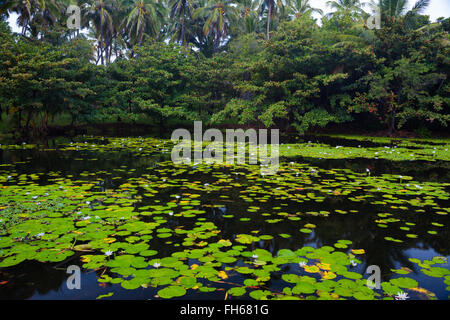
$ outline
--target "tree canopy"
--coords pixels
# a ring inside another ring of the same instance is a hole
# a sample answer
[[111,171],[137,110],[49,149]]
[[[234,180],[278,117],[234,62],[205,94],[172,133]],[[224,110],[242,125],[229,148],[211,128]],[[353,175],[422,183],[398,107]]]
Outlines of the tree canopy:
[[[73,122],[99,122],[118,118],[133,121],[144,117],[163,127],[167,119],[202,120],[211,125],[230,123],[280,128],[301,133],[332,124],[359,124],[361,128],[385,129],[392,133],[402,127],[440,129],[447,127],[449,120],[449,19],[444,17],[433,23],[421,13],[430,1],[419,0],[409,12],[402,1],[371,1],[382,9],[382,27],[377,30],[369,29],[365,23],[369,15],[360,1],[329,1],[329,6],[333,11],[319,20],[315,14],[323,14],[307,1],[198,0],[142,1],[114,0],[74,1],[16,0],[0,4],[0,47],[0,113],[13,117],[15,125],[19,130],[45,132],[51,118],[60,114],[69,114]],[[81,8],[82,30],[68,29],[66,11],[71,3]],[[5,18],[15,11],[21,33],[12,33]]]

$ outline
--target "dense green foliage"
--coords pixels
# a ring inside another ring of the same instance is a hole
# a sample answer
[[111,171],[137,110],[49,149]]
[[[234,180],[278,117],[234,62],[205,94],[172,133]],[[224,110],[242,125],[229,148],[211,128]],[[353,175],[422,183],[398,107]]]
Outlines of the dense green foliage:
[[318,11],[306,1],[214,1],[172,0],[167,2],[141,1],[77,1],[81,8],[83,32],[66,27],[66,9],[70,1],[43,1],[12,1],[0,6],[0,13],[3,18],[16,11],[22,34],[13,34],[5,22],[0,22],[0,109],[3,120],[12,118],[15,127],[29,133],[31,129],[44,133],[53,117],[63,114],[71,116],[71,122],[133,121],[147,119],[163,127],[167,119],[184,120],[202,120],[212,126],[227,123],[272,127],[302,132],[336,123],[356,123],[361,128],[388,129],[390,133],[401,128],[441,129],[447,127],[449,119],[449,18],[433,23],[419,13],[430,1],[418,1],[412,10],[407,12],[401,0],[395,11],[384,1],[380,2],[382,10],[382,29],[370,30],[365,25],[368,14],[363,10],[359,1],[329,1],[335,12],[323,16],[320,26],[311,14]]

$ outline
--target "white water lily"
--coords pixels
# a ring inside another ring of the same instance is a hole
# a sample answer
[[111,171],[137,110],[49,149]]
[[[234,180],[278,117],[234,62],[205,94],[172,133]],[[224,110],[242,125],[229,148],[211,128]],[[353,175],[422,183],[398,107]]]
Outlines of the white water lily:
[[162,265],[161,264],[157,262],[156,261],[153,265],[153,267],[158,268]]
[[44,236],[45,233],[43,232],[36,234],[35,237],[40,237]]
[[253,259],[257,259],[258,257],[258,255],[254,254],[252,256]]
[[83,220],[88,220],[92,218],[90,216],[86,216],[81,218]]
[[107,250],[107,252],[106,250],[104,254],[107,256],[111,256],[113,253],[113,251],[111,250]]
[[353,267],[357,266],[357,264],[354,260],[350,260],[350,262]]
[[405,300],[409,298],[407,293],[406,293],[402,291],[400,291],[400,293],[399,291],[395,297],[396,300]]
[[306,262],[302,261],[303,262],[299,262],[299,266],[302,267],[306,266],[308,264]]

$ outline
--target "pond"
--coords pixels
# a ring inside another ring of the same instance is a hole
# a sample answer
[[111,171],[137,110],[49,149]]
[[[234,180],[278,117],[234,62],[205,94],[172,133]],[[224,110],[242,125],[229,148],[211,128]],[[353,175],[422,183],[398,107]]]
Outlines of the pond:
[[[280,165],[276,175],[261,175],[260,164],[173,164],[170,156],[173,145],[172,141],[150,137],[109,137],[79,136],[74,138],[59,138],[41,143],[1,144],[0,154],[0,299],[313,299],[448,299],[450,294],[449,180],[450,142],[446,140],[392,140],[385,138],[334,136],[301,137],[280,145]],[[79,287],[73,288],[73,273],[78,267],[80,271]]]

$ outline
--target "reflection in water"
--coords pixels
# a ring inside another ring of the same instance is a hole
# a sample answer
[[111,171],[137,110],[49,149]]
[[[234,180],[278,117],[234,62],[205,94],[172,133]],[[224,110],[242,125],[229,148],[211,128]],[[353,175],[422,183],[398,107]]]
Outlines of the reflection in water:
[[[352,248],[364,248],[367,254],[358,257],[362,262],[353,269],[363,275],[368,265],[378,265],[382,272],[382,280],[387,282],[392,276],[391,268],[407,267],[417,274],[417,266],[408,260],[419,252],[424,260],[437,255],[450,257],[449,228],[442,228],[437,236],[427,233],[431,223],[440,220],[432,212],[418,213],[411,210],[402,221],[389,224],[389,228],[380,228],[376,222],[379,213],[399,212],[389,207],[362,202],[352,202],[346,197],[327,197],[320,203],[312,201],[300,203],[274,200],[258,204],[263,212],[270,214],[271,218],[277,217],[272,208],[284,204],[283,211],[293,214],[300,212],[301,222],[317,225],[311,234],[299,233],[299,224],[286,219],[273,224],[266,223],[267,217],[259,214],[251,214],[251,222],[236,223],[239,219],[248,217],[247,205],[241,198],[242,191],[252,187],[252,181],[246,180],[245,175],[234,178],[241,184],[241,188],[234,187],[227,190],[228,199],[223,200],[220,192],[202,193],[202,204],[210,206],[202,217],[214,223],[223,239],[235,239],[238,234],[248,234],[252,231],[269,235],[290,234],[288,238],[275,237],[270,240],[261,240],[248,246],[250,250],[258,248],[267,250],[274,255],[281,249],[288,248],[294,250],[306,245],[317,247],[331,246],[341,239],[352,240]],[[95,181],[95,190],[104,191],[116,188],[130,178],[144,176],[160,162],[170,159],[170,153],[147,157],[136,157],[131,151],[109,152],[79,151],[61,151],[57,149],[62,140],[50,140],[42,143],[46,151],[41,149],[19,150],[0,150],[1,164],[15,164],[11,171],[20,174],[39,174],[38,184],[51,184],[52,172],[58,172],[60,176],[71,176],[72,180],[81,179]],[[68,276],[66,269],[69,264],[81,265],[77,255],[55,266],[28,260],[14,267],[0,269],[0,299],[73,299],[93,299],[110,291],[115,291],[114,299],[152,299],[156,293],[155,288],[140,289],[131,291],[123,289],[118,285],[101,285],[96,280],[104,270],[89,271],[84,269],[82,276],[82,290],[68,290],[65,284]],[[413,167],[410,162],[395,162],[383,160],[358,159],[352,160],[326,160],[300,159],[322,169],[345,168],[357,172],[363,172],[368,167],[373,174],[386,173],[409,175],[420,181],[448,181],[448,162],[415,162]],[[392,244],[384,239],[400,232],[399,228],[405,221],[414,224],[414,233],[418,234],[419,238],[409,238],[401,243]],[[280,279],[283,273],[298,269],[296,265],[288,265],[276,273],[267,285],[274,289],[282,291]],[[157,248],[159,257],[169,256],[175,250],[160,239],[154,238],[151,246]],[[176,178],[194,179],[207,184],[215,180],[211,173],[197,173],[193,176],[186,172]],[[224,292],[219,290],[213,293],[192,292],[183,298],[196,298],[223,299]],[[163,203],[169,202],[171,194],[187,192],[183,188],[160,191],[157,198]],[[306,212],[332,211],[337,208],[346,212],[357,211],[343,215],[331,214],[326,217],[305,215]],[[191,220],[173,217],[168,223],[171,229],[181,225],[188,227],[194,224]],[[437,281],[433,290],[440,299],[447,299],[444,285]],[[139,206],[154,204],[144,198]],[[443,207],[448,206],[448,201],[437,201]],[[264,188],[270,193],[271,187],[268,183]],[[355,191],[352,195],[364,194],[364,191]],[[382,196],[373,194],[375,201]],[[106,143],[103,139],[94,143]],[[139,189],[138,194],[142,195],[143,191]],[[233,214],[233,219],[226,217]],[[224,168],[223,173],[228,174]]]

